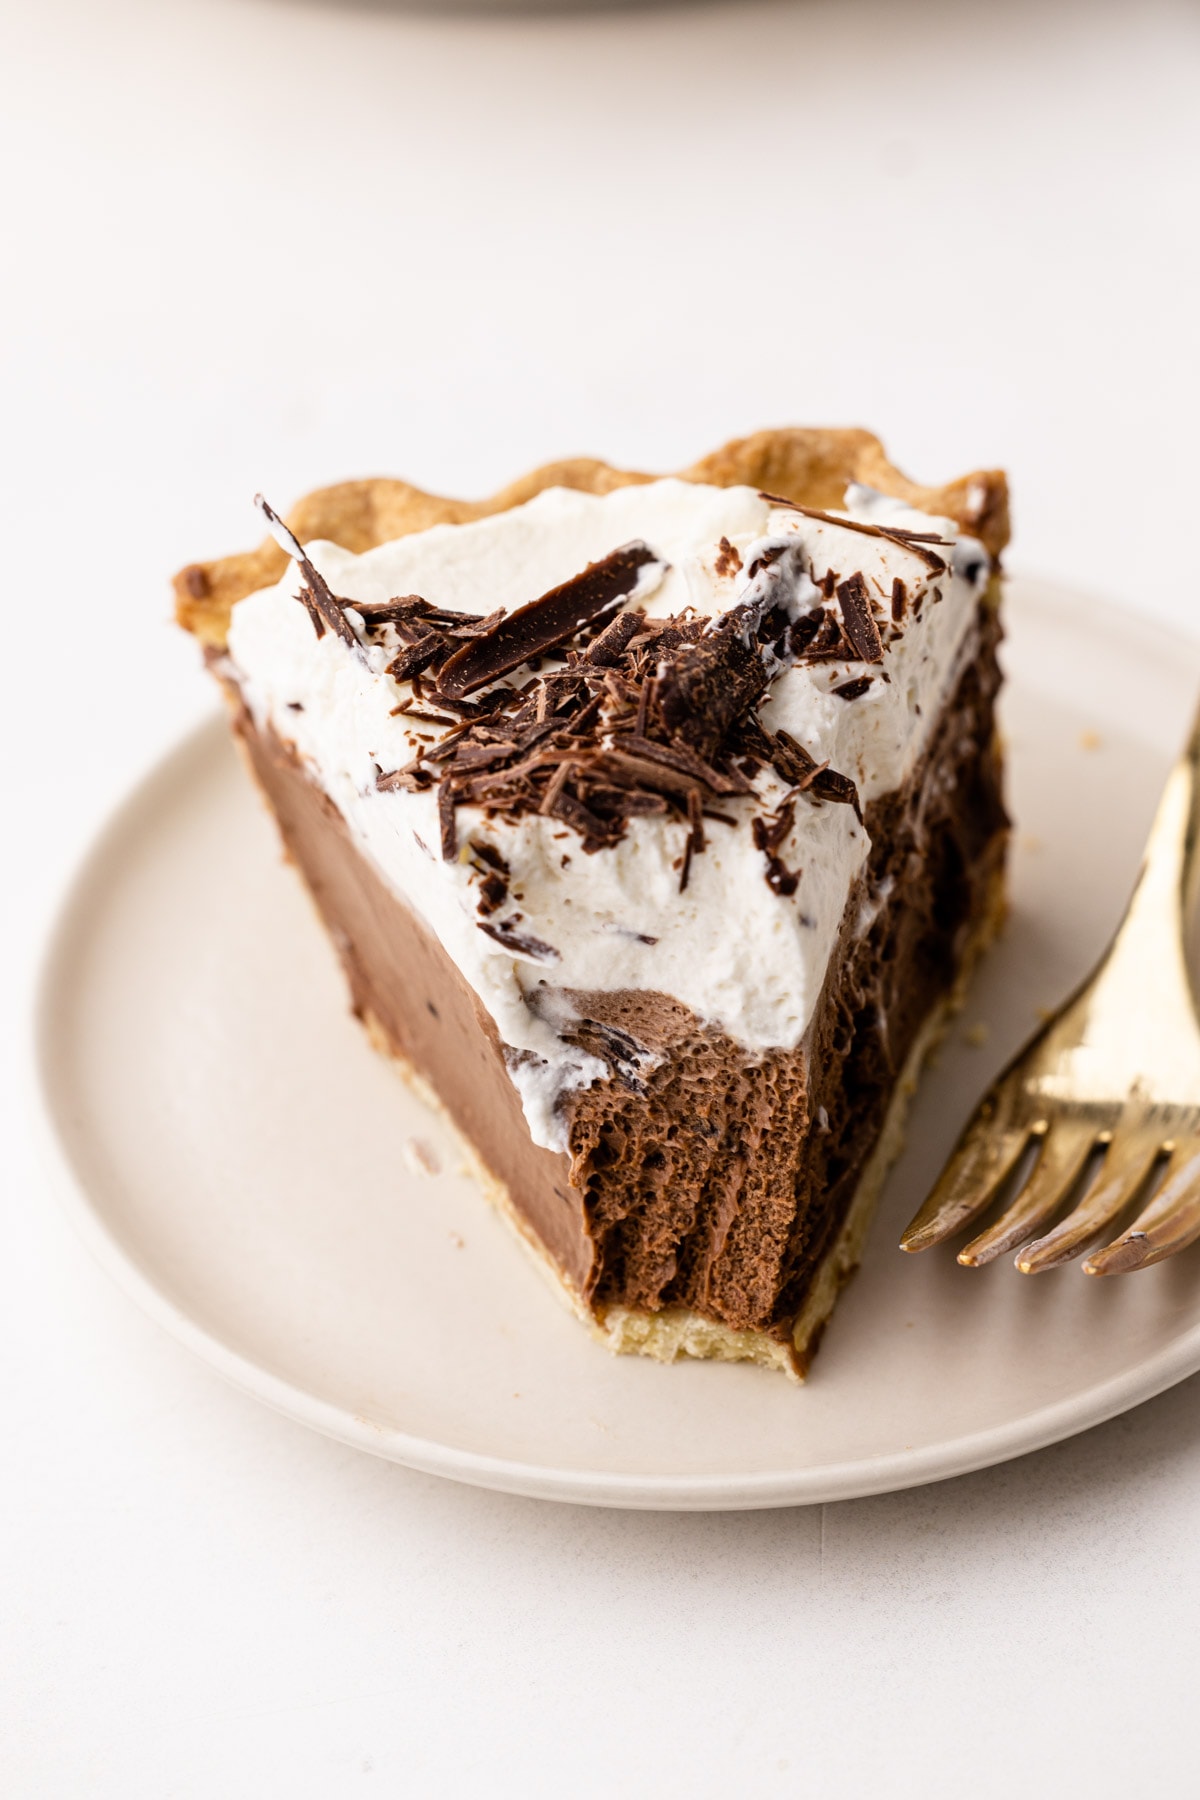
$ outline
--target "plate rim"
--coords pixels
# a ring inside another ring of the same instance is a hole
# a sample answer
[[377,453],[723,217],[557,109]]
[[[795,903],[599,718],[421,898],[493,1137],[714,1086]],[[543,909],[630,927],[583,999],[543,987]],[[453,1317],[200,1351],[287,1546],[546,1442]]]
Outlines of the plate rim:
[[[160,753],[93,831],[53,907],[39,956],[32,1000],[32,1057],[27,1065],[28,1110],[40,1158],[56,1200],[95,1260],[145,1314],[236,1388],[294,1421],[346,1445],[422,1472],[524,1497],[631,1510],[692,1511],[756,1510],[867,1497],[954,1478],[1048,1447],[1112,1418],[1200,1371],[1200,1322],[1151,1355],[1084,1393],[1056,1401],[1006,1423],[917,1448],[804,1469],[713,1475],[649,1475],[592,1468],[570,1469],[473,1451],[372,1422],[272,1372],[198,1323],[148,1275],[90,1196],[56,1122],[55,1018],[71,947],[84,923],[86,893],[164,787],[169,789],[189,765],[213,755],[227,732],[223,714],[214,710]],[[1116,604],[1026,577],[1052,595],[1056,610],[1117,613]],[[1145,618],[1145,632],[1178,649],[1175,638],[1158,620]]]

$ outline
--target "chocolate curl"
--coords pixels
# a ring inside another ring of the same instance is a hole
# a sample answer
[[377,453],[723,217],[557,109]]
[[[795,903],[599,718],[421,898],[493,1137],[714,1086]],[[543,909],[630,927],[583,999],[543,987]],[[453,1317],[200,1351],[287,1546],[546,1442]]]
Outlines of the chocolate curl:
[[255,497],[255,504],[261,512],[274,539],[297,564],[305,579],[306,588],[297,596],[306,607],[319,637],[323,635],[324,628],[328,627],[349,647],[360,650],[361,645],[343,610],[343,604],[332,593],[324,579],[312,564],[298,540],[260,492]]
[[640,586],[642,570],[651,565],[663,567],[662,559],[642,541],[633,541],[592,564],[562,584],[498,621],[492,629],[464,643],[442,666],[438,674],[439,692],[460,699],[568,641],[579,631],[615,609]]

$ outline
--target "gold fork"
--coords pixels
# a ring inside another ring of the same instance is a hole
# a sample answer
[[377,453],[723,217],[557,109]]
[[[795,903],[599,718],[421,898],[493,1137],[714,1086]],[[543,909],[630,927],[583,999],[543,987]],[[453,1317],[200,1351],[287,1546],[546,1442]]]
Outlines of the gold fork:
[[[1200,1237],[1200,1029],[1186,957],[1185,925],[1192,912],[1200,869],[1196,831],[1200,812],[1200,716],[1187,748],[1169,777],[1150,833],[1141,874],[1121,926],[1100,965],[998,1077],[976,1109],[938,1182],[900,1241],[904,1251],[917,1252],[945,1242],[1003,1197],[1001,1214],[958,1253],[958,1263],[975,1268],[1015,1249],[1018,1270],[1035,1274],[1067,1262],[1141,1200],[1146,1203],[1131,1225],[1081,1265],[1091,1275],[1114,1275],[1148,1267],[1175,1254]],[[1045,1228],[1072,1201],[1059,1223]]]

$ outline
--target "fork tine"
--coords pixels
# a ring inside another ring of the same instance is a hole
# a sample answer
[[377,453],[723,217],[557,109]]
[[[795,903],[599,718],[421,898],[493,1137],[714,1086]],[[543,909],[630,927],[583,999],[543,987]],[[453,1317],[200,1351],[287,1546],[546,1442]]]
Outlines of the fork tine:
[[1115,1275],[1148,1267],[1175,1254],[1200,1237],[1200,1139],[1190,1139],[1175,1150],[1163,1182],[1153,1199],[1129,1228],[1109,1245],[1094,1252],[1081,1266],[1090,1275]]
[[1098,1139],[1095,1126],[1060,1120],[1050,1126],[1037,1166],[1028,1180],[995,1223],[972,1240],[958,1253],[958,1263],[968,1267],[980,1267],[1021,1244],[1056,1212],[1081,1173]]
[[1025,1247],[1016,1258],[1016,1268],[1026,1274],[1039,1273],[1057,1267],[1079,1254],[1093,1236],[1123,1212],[1141,1189],[1160,1151],[1159,1139],[1136,1136],[1125,1139],[1119,1133],[1095,1182],[1076,1206],[1053,1231]]
[[951,1237],[985,1209],[1015,1167],[1033,1135],[1041,1135],[1045,1126],[996,1129],[992,1107],[978,1111],[926,1200],[903,1234],[900,1247],[911,1254],[936,1246]]

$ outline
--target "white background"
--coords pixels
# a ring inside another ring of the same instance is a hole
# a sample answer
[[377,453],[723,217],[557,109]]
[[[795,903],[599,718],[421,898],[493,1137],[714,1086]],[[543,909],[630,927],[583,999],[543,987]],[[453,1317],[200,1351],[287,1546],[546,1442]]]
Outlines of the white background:
[[1069,1445],[939,1488],[803,1512],[677,1518],[553,1508],[423,1479],[319,1440],[228,1390],[111,1292],[52,1209],[25,1138],[26,1016],[37,942],[68,868],[115,797],[210,700],[190,649],[167,625],[166,577],[178,564],[255,540],[249,498],[260,485],[281,505],[322,480],[389,471],[446,492],[480,493],[547,457],[580,452],[666,469],[764,423],[869,423],[921,480],[1004,463],[1016,487],[1014,564],[1197,629],[1195,542],[1200,19],[1193,4],[909,4],[846,0],[503,18],[283,0],[7,0],[2,29],[0,720],[5,841],[0,1256],[0,1790],[18,1796],[661,1795],[954,1796],[1195,1794],[1195,1683],[1200,1616],[1200,1378]]

